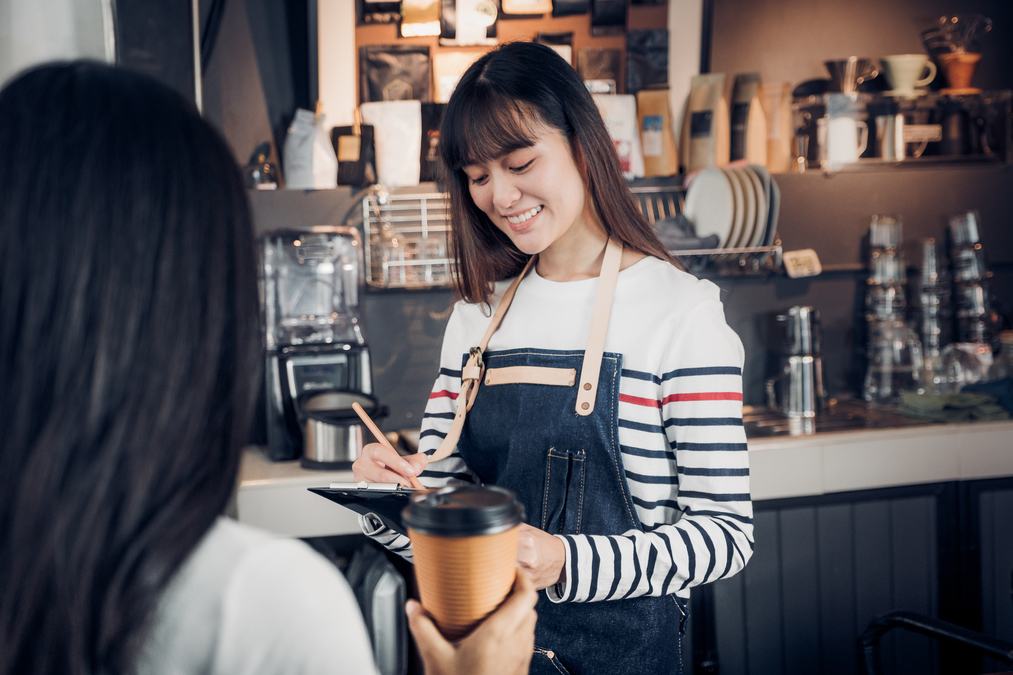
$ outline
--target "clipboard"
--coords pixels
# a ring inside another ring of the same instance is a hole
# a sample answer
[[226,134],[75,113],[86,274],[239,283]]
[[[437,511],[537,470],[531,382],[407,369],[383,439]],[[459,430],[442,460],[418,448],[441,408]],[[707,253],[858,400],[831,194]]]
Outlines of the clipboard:
[[407,536],[407,529],[403,523],[401,515],[403,510],[408,504],[409,497],[418,490],[395,483],[344,483],[336,482],[327,487],[309,487],[309,491],[324,497],[361,515],[375,513],[387,527]]

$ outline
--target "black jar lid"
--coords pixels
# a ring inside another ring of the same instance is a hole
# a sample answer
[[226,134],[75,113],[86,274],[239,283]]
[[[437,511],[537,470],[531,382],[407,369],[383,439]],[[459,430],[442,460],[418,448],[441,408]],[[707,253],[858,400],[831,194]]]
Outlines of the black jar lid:
[[413,494],[402,514],[404,525],[420,533],[438,536],[468,536],[496,534],[507,530],[522,522],[524,515],[523,507],[510,490],[496,486],[460,485]]

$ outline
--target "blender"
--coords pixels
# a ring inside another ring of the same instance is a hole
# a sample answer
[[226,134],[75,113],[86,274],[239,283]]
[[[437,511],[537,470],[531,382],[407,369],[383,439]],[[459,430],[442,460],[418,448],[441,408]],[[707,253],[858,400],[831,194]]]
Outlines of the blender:
[[356,401],[375,419],[386,413],[374,397],[369,350],[363,337],[360,310],[363,282],[361,237],[355,228],[319,225],[307,231],[274,230],[262,237],[263,290],[266,350],[265,374],[268,457],[276,461],[300,459],[304,468],[333,470],[349,469],[363,446],[363,428],[351,405]]

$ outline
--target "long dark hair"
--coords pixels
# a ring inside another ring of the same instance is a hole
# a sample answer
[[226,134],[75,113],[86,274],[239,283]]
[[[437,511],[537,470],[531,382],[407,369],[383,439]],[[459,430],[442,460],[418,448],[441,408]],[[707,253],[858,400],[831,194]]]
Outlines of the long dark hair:
[[595,101],[574,69],[551,48],[536,43],[516,42],[506,44],[478,59],[463,75],[445,109],[440,132],[440,149],[444,167],[443,184],[450,197],[453,254],[458,262],[455,280],[458,295],[470,302],[486,302],[495,282],[518,274],[529,257],[518,250],[473,202],[462,167],[491,160],[522,147],[531,147],[540,124],[558,129],[570,142],[575,160],[584,169],[587,191],[608,235],[622,241],[625,247],[675,263],[637,207],[622,174],[615,148]]
[[242,444],[249,429],[259,350],[255,244],[242,179],[225,143],[188,102],[148,77],[91,62],[46,65],[21,75],[0,92],[0,380],[0,571],[0,673],[131,673],[158,600],[170,579],[226,506],[235,483]]

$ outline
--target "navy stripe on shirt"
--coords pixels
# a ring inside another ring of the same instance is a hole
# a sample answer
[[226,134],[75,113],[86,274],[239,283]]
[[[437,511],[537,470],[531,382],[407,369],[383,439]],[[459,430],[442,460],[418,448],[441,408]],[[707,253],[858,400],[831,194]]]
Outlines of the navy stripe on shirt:
[[708,567],[700,583],[707,583],[714,569],[715,565],[716,551],[712,540],[707,532],[699,524],[694,521],[689,521],[689,524],[697,529],[702,537],[709,554],[709,562]]
[[676,369],[663,374],[660,379],[664,381],[680,377],[719,375],[730,375],[741,376],[741,368],[734,366],[713,366],[711,367],[700,367]]
[[689,476],[749,476],[749,468],[701,468],[680,466],[677,473]]
[[727,426],[740,427],[743,423],[741,418],[669,418],[664,421],[664,427],[675,426]]
[[679,496],[688,498],[703,499],[715,502],[746,502],[750,501],[750,495],[747,493],[723,493],[719,494],[715,493],[698,491],[680,491]]
[[634,473],[628,470],[625,471],[627,478],[645,484],[657,484],[678,485],[678,476],[658,475],[647,475]]
[[659,425],[654,425],[635,422],[619,418],[618,425],[621,428],[627,428],[635,430],[658,434],[664,433],[663,427]]
[[710,443],[696,443],[684,442],[677,445],[679,450],[696,451],[743,451],[747,450],[747,443],[724,443],[720,442]]
[[455,413],[451,412],[447,413],[431,413],[427,412],[423,414],[423,419],[454,419]]
[[651,450],[630,446],[620,445],[620,450],[622,454],[648,458],[670,460],[674,459],[673,454],[668,451],[662,450]]

